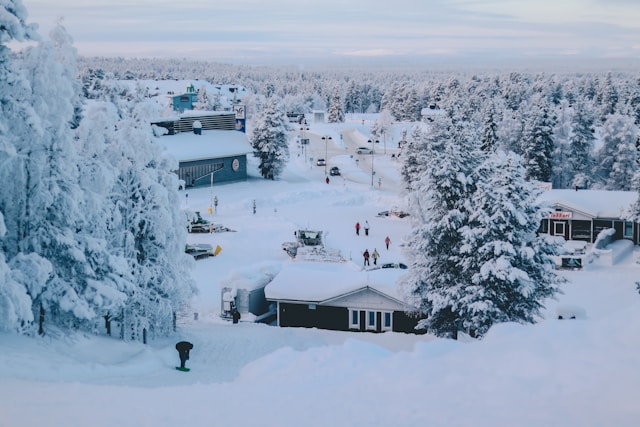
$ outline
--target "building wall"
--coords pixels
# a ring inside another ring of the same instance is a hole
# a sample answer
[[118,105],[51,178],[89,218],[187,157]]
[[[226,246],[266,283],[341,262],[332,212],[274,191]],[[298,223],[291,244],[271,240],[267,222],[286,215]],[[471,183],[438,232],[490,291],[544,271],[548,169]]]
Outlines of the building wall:
[[[632,223],[619,219],[599,219],[544,219],[539,230],[542,233],[564,237],[565,240],[574,240],[585,241],[591,243],[595,242],[598,235],[602,230],[610,228],[615,229],[614,240],[627,239],[632,240],[634,244],[638,244],[639,225],[636,223]],[[625,225],[627,225],[631,228],[625,232]]]
[[[381,312],[376,311],[377,321],[377,327],[375,331],[367,329],[365,318],[366,310],[362,310],[360,314],[361,318],[359,328],[355,329],[350,328],[350,310],[345,307],[339,307],[320,305],[314,305],[303,303],[288,303],[280,302],[278,305],[278,325],[282,327],[301,327],[343,331],[376,332],[381,332]],[[393,320],[392,331],[396,332],[415,333],[424,333],[424,331],[416,331],[415,328],[419,318],[410,316],[401,311],[396,311],[392,313]]]
[[[246,155],[231,156],[213,159],[205,159],[179,163],[178,177],[185,182],[186,187],[211,186],[211,178],[210,173],[215,170],[213,178],[213,185],[220,183],[243,181],[247,179],[247,160]],[[234,164],[237,166],[235,169]]]

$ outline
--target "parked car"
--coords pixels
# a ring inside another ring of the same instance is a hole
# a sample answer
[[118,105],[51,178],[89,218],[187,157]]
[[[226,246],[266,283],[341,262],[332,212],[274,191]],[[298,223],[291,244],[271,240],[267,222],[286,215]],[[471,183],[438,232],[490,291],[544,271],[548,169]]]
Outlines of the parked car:
[[377,215],[379,217],[383,217],[396,216],[400,218],[403,218],[410,215],[408,213],[398,209],[394,209],[392,208],[391,210],[379,212]]
[[335,166],[330,169],[330,175],[335,176],[339,176],[341,174],[339,168],[336,166]]
[[367,147],[358,147],[357,150],[357,154],[374,154],[374,150],[371,149]]
[[326,164],[326,162],[324,158],[319,158],[316,163],[317,166],[325,166]]
[[408,268],[406,264],[402,263],[386,263],[381,265],[381,268],[393,268],[406,269]]

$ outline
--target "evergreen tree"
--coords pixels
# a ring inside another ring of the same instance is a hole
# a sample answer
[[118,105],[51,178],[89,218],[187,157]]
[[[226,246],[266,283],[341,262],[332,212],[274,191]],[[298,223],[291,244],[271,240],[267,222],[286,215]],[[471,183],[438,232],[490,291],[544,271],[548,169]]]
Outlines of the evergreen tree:
[[553,177],[552,172],[552,164],[553,154],[555,146],[553,136],[553,124],[552,120],[549,116],[548,107],[545,103],[539,103],[533,106],[525,123],[523,134],[522,149],[526,170],[526,178],[536,180],[543,182],[551,182]]
[[159,146],[155,142],[149,123],[150,117],[147,103],[134,105],[129,116],[122,116],[117,123],[116,143],[110,148],[108,155],[116,173],[110,199],[114,209],[108,226],[112,236],[110,244],[127,263],[132,286],[127,288],[127,298],[121,311],[117,316],[121,326],[121,338],[126,339],[144,339],[145,331],[155,335],[167,335],[173,328],[173,315],[186,304],[195,291],[195,287],[189,276],[193,261],[184,251],[186,232],[183,213],[179,211],[178,178],[172,171],[178,167],[163,155]]
[[566,100],[562,100],[557,104],[555,117],[557,118],[553,132],[555,140],[555,149],[553,153],[553,188],[567,188],[571,183],[573,175],[571,170],[571,166],[569,161],[570,145],[569,141],[571,133],[572,110]]
[[444,117],[435,120],[432,130],[427,134],[424,142],[428,151],[428,162],[424,165],[425,171],[410,195],[410,210],[414,228],[408,239],[406,254],[410,264],[410,271],[403,284],[409,303],[418,308],[419,312],[427,317],[419,322],[419,326],[439,336],[457,338],[458,331],[462,330],[462,321],[459,301],[463,298],[469,278],[460,268],[463,237],[460,231],[468,223],[469,213],[466,203],[475,189],[474,171],[481,158],[478,139],[473,137],[465,123]]
[[[34,319],[33,310],[33,302],[31,295],[41,293],[43,285],[47,280],[51,271],[51,266],[49,262],[35,253],[26,255],[21,253],[13,257],[11,261],[7,263],[4,253],[0,250],[0,332],[11,332],[28,333]],[[2,213],[0,213],[0,243],[7,232]]]
[[343,123],[345,120],[345,116],[339,92],[340,91],[336,88],[332,95],[328,113],[327,121],[330,123]]
[[[63,27],[59,26],[51,33],[56,38],[55,42],[43,42],[24,51],[24,65],[31,83],[28,96],[35,112],[39,118],[41,131],[32,134],[27,146],[19,148],[28,155],[24,157],[25,183],[25,203],[29,224],[22,246],[29,252],[35,252],[48,260],[53,268],[41,294],[32,294],[35,312],[42,306],[48,313],[47,320],[54,324],[91,329],[90,323],[102,311],[122,302],[124,295],[112,288],[113,281],[103,280],[107,253],[104,240],[97,240],[91,236],[91,225],[83,221],[83,213],[79,208],[86,193],[80,190],[77,165],[81,162],[75,149],[71,124],[75,109],[72,102],[80,91],[80,86],[75,78],[73,50],[69,44],[70,40]],[[64,57],[64,67],[60,61]]]
[[496,150],[498,143],[497,129],[497,125],[495,119],[495,107],[493,103],[489,103],[489,106],[485,109],[484,116],[483,129],[481,139],[481,147],[483,151],[488,153]]
[[254,150],[254,156],[259,159],[259,163],[258,167],[262,176],[266,179],[275,179],[280,176],[289,158],[289,151],[287,137],[287,121],[283,112],[281,111],[275,98],[268,98],[265,103],[259,117],[256,120],[252,136],[252,146]]
[[[412,190],[419,180],[429,159],[427,150],[428,148],[427,139],[419,126],[414,126],[412,130],[411,136],[403,147],[403,160],[401,172],[406,191]],[[438,137],[432,135],[432,138],[437,139]]]
[[637,162],[637,151],[635,147],[637,135],[637,131],[633,122],[633,118],[616,113],[607,117],[601,132],[602,146],[597,154],[597,178],[603,187],[610,190],[630,189],[631,185],[630,181],[637,166],[631,163]]
[[569,142],[569,150],[568,155],[570,171],[572,179],[571,186],[581,188],[589,188],[593,180],[594,160],[593,153],[595,137],[592,131],[593,125],[593,116],[586,111],[586,104],[582,103],[577,103],[574,108],[574,114],[572,120],[572,130]]
[[556,252],[556,247],[546,235],[537,236],[537,230],[544,214],[536,201],[538,194],[534,185],[524,179],[524,171],[519,156],[500,152],[488,158],[480,169],[476,190],[471,199],[469,224],[461,230],[464,240],[460,270],[470,273],[471,277],[458,304],[462,329],[472,336],[483,336],[493,324],[504,322],[533,323],[541,315],[544,299],[553,296],[562,280],[554,273],[555,264],[552,257]]

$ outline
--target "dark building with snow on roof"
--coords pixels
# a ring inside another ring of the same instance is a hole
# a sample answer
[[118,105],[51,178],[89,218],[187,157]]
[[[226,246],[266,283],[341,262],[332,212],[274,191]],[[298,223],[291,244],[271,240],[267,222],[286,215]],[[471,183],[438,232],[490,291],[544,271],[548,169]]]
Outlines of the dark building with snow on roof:
[[404,303],[396,282],[402,271],[394,269],[380,269],[363,271],[352,263],[292,262],[285,267],[264,289],[266,300],[276,304],[278,327],[304,327],[343,331],[424,333],[424,330],[415,330],[416,326],[421,317],[413,315],[415,309]]
[[165,148],[167,153],[178,161],[178,168],[177,173],[180,179],[184,181],[186,187],[202,186],[220,183],[243,181],[247,179],[247,155],[253,151],[245,133],[235,130],[235,113],[209,112],[192,113],[173,118],[167,118],[153,122],[153,125],[167,129],[167,135],[162,136],[158,139],[160,144]]
[[540,201],[550,206],[552,210],[548,217],[542,220],[540,232],[556,236],[562,236],[565,240],[582,241],[594,243],[600,232],[606,229],[611,229],[615,230],[611,240],[629,239],[635,244],[640,243],[640,224],[627,219],[631,207],[638,197],[638,193],[629,191],[581,190],[550,190],[541,194]]

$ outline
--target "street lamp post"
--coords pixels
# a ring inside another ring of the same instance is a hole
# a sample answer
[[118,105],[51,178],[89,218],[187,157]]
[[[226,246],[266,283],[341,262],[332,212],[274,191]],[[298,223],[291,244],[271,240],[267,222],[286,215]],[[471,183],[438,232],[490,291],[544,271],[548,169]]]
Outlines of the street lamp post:
[[325,166],[324,164],[325,170],[325,175],[327,175],[327,169],[328,145],[328,141],[333,139],[332,138],[331,136],[324,136],[321,138],[325,143]]
[[375,143],[379,143],[379,140],[372,141],[371,139],[367,141],[371,144],[372,144],[371,155],[371,185],[373,188],[374,184],[374,174],[375,176],[374,167],[374,153]]
[[300,140],[302,145],[304,160],[306,164],[307,160],[306,145],[308,144],[308,140],[306,137],[305,131],[309,131],[309,127],[300,127],[301,135]]

